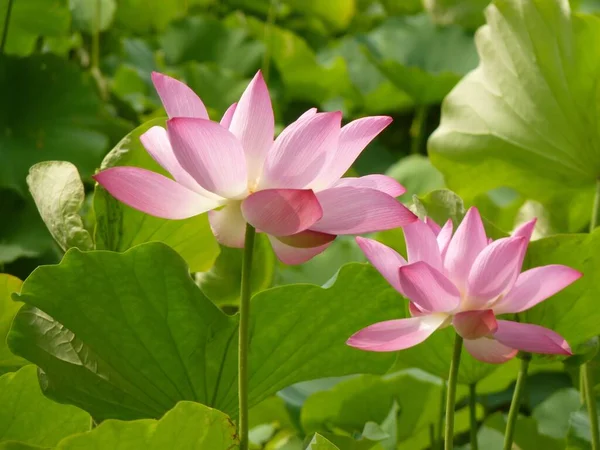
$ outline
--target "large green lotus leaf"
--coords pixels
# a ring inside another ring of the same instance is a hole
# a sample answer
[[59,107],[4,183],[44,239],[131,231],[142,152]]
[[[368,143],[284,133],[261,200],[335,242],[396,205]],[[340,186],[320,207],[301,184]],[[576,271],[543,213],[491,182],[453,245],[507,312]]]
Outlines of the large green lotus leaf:
[[483,9],[490,3],[490,0],[424,0],[424,4],[425,8],[430,15],[434,23],[441,25],[446,25],[455,24],[470,29],[475,29],[484,23]]
[[427,15],[420,15],[389,19],[366,36],[366,45],[370,59],[387,78],[399,89],[406,92],[418,105],[437,104],[452,89],[463,75],[476,66],[477,56],[471,36],[458,27],[450,27],[440,28],[433,24]]
[[579,411],[570,414],[568,435],[567,436],[567,450],[592,450],[592,436],[589,416],[586,408],[583,408]]
[[311,440],[306,450],[339,450],[339,447],[336,446],[323,436],[319,434],[315,434]]
[[481,64],[458,84],[443,103],[441,124],[429,140],[429,153],[433,163],[444,175],[448,185],[469,201],[476,195],[494,188],[505,186],[513,188],[524,196],[541,202],[553,212],[561,230],[578,231],[589,220],[594,186],[600,173],[600,151],[598,131],[598,92],[596,80],[600,72],[600,62],[591,49],[600,47],[600,19],[592,16],[571,16],[567,0],[498,0],[486,9],[487,24],[478,31],[476,38]]
[[[83,253],[76,249],[69,250],[60,265],[38,267],[25,282],[19,299],[27,304],[18,312],[8,339],[11,350],[40,366],[43,371],[42,381],[46,394],[58,400],[75,404],[89,411],[96,419],[113,418],[131,419],[159,417],[181,400],[198,401],[235,416],[237,405],[237,316],[227,316],[203,295],[191,279],[183,258],[162,243],[146,243],[123,253],[96,251]],[[339,273],[336,284],[327,289],[311,285],[296,285],[274,288],[257,294],[252,301],[250,364],[250,404],[255,404],[285,387],[300,381],[356,373],[384,373],[393,362],[394,355],[362,352],[345,345],[346,339],[355,331],[371,323],[396,317],[401,314],[397,295],[370,266],[356,264],[347,266]]]
[[[519,416],[515,430],[513,448],[517,448],[521,450],[537,450],[541,449],[552,450],[565,450],[565,445],[564,440],[554,439],[539,432],[538,425],[534,419],[530,417]],[[503,450],[504,435],[506,427],[506,417],[499,412],[488,417],[479,431],[478,436],[478,440],[479,448],[487,450]]]
[[[243,253],[243,249],[230,248],[222,246],[219,254],[213,266],[206,272],[196,273],[196,280],[203,293],[215,303],[220,306],[235,306],[239,304]],[[267,237],[263,234],[258,234],[255,241],[251,279],[252,292],[258,292],[271,287],[274,275],[276,260]]]
[[20,291],[22,282],[17,278],[8,274],[0,274],[0,374],[9,371],[15,370],[28,363],[24,359],[13,354],[8,348],[6,344],[6,337],[14,318],[22,303],[11,300],[11,294]]
[[[21,1],[15,0],[13,2],[5,48],[5,53],[23,56],[30,54],[34,51],[37,39],[41,36],[55,37],[65,35],[69,32],[70,20],[68,0],[31,0]],[[4,25],[10,0],[0,0],[0,24]],[[0,96],[4,99],[4,95]]]
[[0,217],[10,217],[10,220],[0,220],[0,263],[10,263],[22,258],[36,258],[50,252],[54,246],[53,239],[41,218],[33,200],[29,198],[24,198],[13,189],[0,189]]
[[596,275],[600,270],[600,229],[590,234],[557,235],[532,242],[529,246],[525,261],[525,268],[541,266],[551,264],[563,264],[583,272],[583,277],[565,289],[529,310],[519,315],[523,321],[538,324],[552,329],[561,334],[570,344],[574,351],[581,344],[593,337],[600,334],[600,310],[596,293],[600,290],[600,281]]
[[444,188],[444,183],[443,176],[431,163],[427,157],[422,155],[415,154],[403,158],[388,169],[386,173],[402,184],[406,189],[406,193],[402,196],[401,200],[405,202],[411,202],[414,195],[423,195],[431,191]]
[[41,216],[52,235],[63,250],[67,250],[72,247],[77,247],[83,250],[91,250],[93,246],[92,238],[89,233],[84,227],[82,219],[79,213],[85,198],[84,187],[75,166],[68,162],[51,161],[35,164],[30,170],[27,179],[27,184]]
[[[231,70],[241,75],[251,76],[260,67],[264,46],[262,42],[248,39],[248,34],[244,29],[228,27],[222,21],[209,17],[196,16],[187,18],[171,25],[160,38],[161,46],[165,53],[166,63],[175,65],[190,61],[194,61],[202,63],[210,62],[217,63],[220,68]],[[209,92],[212,87],[209,86],[204,89]],[[199,94],[203,97],[204,93],[199,89]]]
[[149,450],[163,450],[169,448],[182,449],[233,450],[238,448],[239,441],[234,424],[224,413],[197,403],[182,401],[169,411],[159,420],[148,419],[131,421],[107,420],[91,431],[63,439],[55,450],[77,450],[84,449],[107,450],[137,450],[141,448]]
[[116,25],[121,28],[131,31],[136,34],[149,34],[154,31],[163,31],[171,21],[185,16],[188,6],[195,1],[183,0],[172,0],[168,1],[160,0],[120,0],[118,6],[115,17]]
[[41,392],[37,377],[37,368],[32,365],[28,365],[13,373],[7,373],[0,377],[0,429],[0,441],[14,441],[41,446],[54,446],[63,438],[72,434],[89,430],[91,421],[87,413],[73,406],[60,404],[46,398]]
[[[10,187],[26,195],[25,179],[30,167],[37,162],[51,160],[66,160],[76,165],[83,178],[88,178],[100,161],[108,145],[108,137],[97,131],[106,113],[90,77],[79,70],[75,64],[51,55],[38,55],[23,59],[0,57],[0,96],[2,103],[0,110],[0,129],[5,130],[0,136],[0,152],[3,162],[0,166],[0,187]],[[51,20],[40,11],[35,11],[37,15],[45,21]]]
[[[182,220],[170,220],[154,217],[136,210],[118,201],[98,184],[94,194],[94,207],[96,219],[95,240],[97,249],[124,251],[138,244],[151,241],[159,241],[171,246],[186,260],[192,272],[209,270],[219,253],[219,247],[212,234],[206,213]],[[168,175],[151,157],[143,147],[139,139],[140,135],[153,126],[165,126],[165,119],[158,118],[141,125],[126,136],[117,145],[104,159],[101,169],[117,166],[136,166]]]
[[538,429],[540,433],[550,436],[556,439],[563,439],[567,437],[569,426],[569,419],[572,413],[577,412],[581,407],[580,394],[575,388],[566,388],[555,392],[534,408],[533,417],[538,423]]

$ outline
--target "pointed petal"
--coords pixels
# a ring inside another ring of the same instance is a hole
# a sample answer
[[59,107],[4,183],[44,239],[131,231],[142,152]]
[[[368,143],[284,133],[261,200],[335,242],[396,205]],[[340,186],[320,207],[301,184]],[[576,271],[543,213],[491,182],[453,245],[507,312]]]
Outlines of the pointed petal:
[[403,230],[405,238],[407,250],[407,254],[409,263],[413,263],[419,261],[425,262],[439,271],[442,271],[442,260],[435,234],[427,224],[420,220],[416,220],[411,224],[404,226]]
[[397,197],[406,192],[405,188],[393,178],[385,175],[374,174],[356,178],[357,177],[350,177],[342,178],[333,184],[331,187],[341,187],[345,186],[362,187],[373,189],[383,192],[393,197]]
[[226,198],[235,198],[247,192],[247,174],[246,170],[244,152],[238,140],[228,131],[219,124],[205,119],[181,118],[175,118],[168,121],[168,135],[177,159],[183,168],[205,189]]
[[499,239],[486,247],[477,257],[469,274],[467,295],[471,306],[482,307],[487,302],[494,299],[501,294],[507,293],[513,286],[521,269],[519,256],[526,243],[525,238],[521,237]]
[[308,261],[325,250],[331,243],[330,242],[320,246],[307,248],[300,248],[287,245],[279,240],[277,237],[269,235],[268,237],[275,253],[279,260],[285,264],[290,265],[294,265],[301,264]]
[[392,118],[387,116],[374,116],[363,118],[350,122],[341,129],[337,150],[329,160],[328,165],[321,171],[315,185],[315,189],[323,189],[329,187],[336,181],[342,177],[369,143],[392,122]]
[[297,248],[312,248],[321,246],[332,242],[338,236],[325,233],[323,233],[311,230],[307,230],[288,236],[277,236],[277,239],[281,242],[289,246]]
[[460,293],[452,283],[440,272],[426,263],[420,261],[414,263],[402,266],[399,270],[400,283],[402,290],[408,298],[418,306],[420,310],[431,313],[440,312],[449,312],[457,308],[460,302]]
[[257,179],[262,172],[266,156],[273,144],[274,134],[274,116],[269,92],[261,72],[259,71],[252,80],[242,95],[232,117],[229,129],[240,141],[244,150],[246,158],[249,178],[253,180]]
[[495,364],[503,363],[517,356],[518,350],[506,346],[497,341],[492,338],[483,337],[475,340],[464,340],[464,345],[466,349],[474,358],[486,363]]
[[398,270],[401,266],[407,264],[406,260],[394,250],[377,241],[361,237],[356,237],[356,242],[369,261],[381,274],[388,282],[393,287],[399,292],[402,293],[400,284],[400,280]]
[[299,117],[297,120],[301,120],[314,116],[317,112],[318,111],[317,108],[311,108],[305,112],[301,115]]
[[233,103],[225,112],[220,122],[221,125],[226,128],[229,129],[231,124],[232,118],[235,112],[237,107],[237,103]]
[[250,224],[261,231],[274,236],[289,236],[305,230],[309,228],[322,217],[323,211],[314,193],[310,190],[280,189],[267,189],[252,194],[242,202],[242,213]]
[[568,344],[563,337],[551,330],[537,325],[507,321],[503,320],[497,320],[498,328],[494,336],[496,340],[505,345],[522,351],[534,353],[571,355],[572,353]]
[[192,89],[185,84],[173,78],[157,72],[153,72],[151,76],[153,83],[165,109],[169,118],[180,117],[187,117],[208,119],[209,117],[206,108],[201,100]]
[[516,313],[524,311],[532,307],[562,290],[580,278],[582,273],[569,267],[561,265],[549,265],[531,269],[520,274],[517,279],[512,289],[500,300],[492,307],[497,314]]
[[434,220],[429,217],[425,217],[423,221],[426,225],[427,224],[436,237],[438,237],[437,236],[441,230],[441,228]]
[[434,314],[404,319],[392,320],[376,323],[365,328],[359,331],[350,337],[346,343],[352,347],[367,351],[384,352],[403,350],[414,346],[424,341],[443,324],[448,316],[441,314]]
[[451,219],[448,220],[437,235],[437,241],[441,256],[444,262],[448,246],[452,237],[453,223]]
[[417,220],[416,216],[403,205],[392,197],[379,191],[366,188],[340,187],[325,190],[317,193],[317,197],[323,209],[323,217],[311,229],[332,234],[358,234],[385,230],[400,227]]
[[461,223],[457,229],[448,246],[444,262],[444,265],[450,278],[461,291],[466,290],[468,276],[472,265],[478,255],[487,246],[487,239],[481,218],[477,209],[472,206],[467,212]]
[[260,184],[261,188],[276,187],[281,187],[302,189],[310,184],[317,176],[328,159],[328,153],[337,147],[341,120],[341,112],[333,113],[318,113],[308,118],[294,122],[283,130],[274,143],[266,158],[265,167]]
[[524,247],[521,251],[519,255],[519,265],[522,265],[524,260],[528,245],[531,239],[537,220],[537,218],[535,218],[521,225],[514,230],[511,236],[514,237],[522,237],[525,239],[526,243]]
[[169,219],[185,219],[205,212],[220,206],[221,202],[217,200],[207,198],[162,175],[143,169],[132,167],[114,167],[98,173],[93,178],[113,196],[122,202],[138,210],[157,217]]
[[245,237],[246,221],[243,217],[241,211],[241,201],[230,201],[222,209],[209,211],[209,221],[213,234],[218,242],[226,247],[240,248],[244,248]]
[[181,166],[176,158],[170,143],[166,130],[159,126],[154,126],[140,136],[141,143],[153,159],[172,175],[175,180],[187,188],[205,195],[205,190],[201,188],[191,175],[188,174]]
[[460,312],[454,315],[453,320],[453,324],[458,334],[465,339],[476,339],[488,336],[496,332],[498,325],[494,313],[490,308],[486,310],[477,310]]

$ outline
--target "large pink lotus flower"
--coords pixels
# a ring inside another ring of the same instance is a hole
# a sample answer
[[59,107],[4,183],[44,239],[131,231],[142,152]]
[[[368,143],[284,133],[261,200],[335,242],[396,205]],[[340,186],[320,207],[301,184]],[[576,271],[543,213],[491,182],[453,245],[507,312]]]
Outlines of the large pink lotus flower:
[[237,104],[233,104],[225,113],[220,123],[210,121],[205,107],[200,98],[186,85],[165,75],[154,73],[152,79],[169,117],[166,128],[154,126],[141,136],[141,141],[148,152],[174,179],[141,168],[127,167],[110,168],[95,175],[95,179],[115,197],[130,206],[153,216],[170,219],[183,219],[209,211],[209,219],[214,235],[221,244],[232,247],[243,247],[246,222],[267,234],[279,259],[285,263],[296,264],[304,262],[321,252],[339,235],[364,233],[400,227],[418,219],[394,198],[406,191],[395,179],[382,175],[371,175],[358,178],[341,178],[368,143],[391,122],[391,118],[381,116],[358,119],[341,128],[341,112],[318,113],[312,108],[290,125],[274,140],[274,115],[268,90],[260,71],[250,83]]
[[563,289],[581,277],[580,272],[562,265],[551,265],[534,268],[520,273],[527,247],[535,224],[535,219],[519,227],[510,237],[491,242],[486,236],[481,218],[476,208],[471,208],[452,237],[453,226],[450,220],[441,228],[428,218],[424,222],[418,221],[404,228],[408,257],[408,262],[395,251],[376,241],[357,237],[357,242],[369,260],[393,287],[410,301],[409,306],[412,318],[385,321],[371,325],[355,333],[347,342],[350,346],[365,350],[382,352],[402,350],[420,344],[439,328],[452,325],[464,339],[465,349],[476,358],[487,363],[502,363],[514,357],[519,350],[533,353],[570,355],[571,351],[566,341],[558,334],[542,326],[496,319],[497,315],[525,311]]

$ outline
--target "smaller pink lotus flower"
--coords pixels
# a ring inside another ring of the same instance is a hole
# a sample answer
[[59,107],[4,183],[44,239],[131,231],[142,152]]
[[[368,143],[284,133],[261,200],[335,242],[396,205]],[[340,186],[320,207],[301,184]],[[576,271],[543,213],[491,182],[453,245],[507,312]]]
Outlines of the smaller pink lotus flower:
[[465,349],[474,357],[487,363],[502,363],[514,357],[519,350],[533,353],[570,355],[571,351],[567,342],[555,332],[540,326],[497,319],[497,315],[525,311],[563,289],[581,277],[580,272],[562,265],[551,265],[534,268],[520,273],[527,247],[535,224],[535,219],[519,227],[510,237],[491,242],[487,237],[477,208],[471,208],[452,237],[453,226],[450,220],[441,228],[429,219],[412,223],[404,228],[408,257],[408,262],[394,250],[374,240],[357,237],[357,242],[369,260],[393,287],[410,301],[409,306],[412,318],[385,321],[363,328],[348,339],[347,344],[361,350],[384,352],[406,349],[422,342],[438,329],[451,325],[464,340]]
[[341,178],[361,152],[392,120],[388,117],[368,117],[356,120],[341,128],[341,112],[317,113],[316,108],[308,111],[274,138],[274,116],[268,89],[259,71],[237,102],[226,111],[220,123],[211,121],[202,100],[186,85],[165,75],[154,73],[152,79],[169,117],[167,128],[153,127],[141,136],[142,143],[149,153],[174,179],[136,167],[114,167],[95,174],[95,180],[123,203],[153,216],[170,219],[183,219],[207,212],[214,235],[222,245],[243,248],[246,223],[267,234],[278,258],[286,264],[299,264],[324,251],[337,235],[365,233],[399,227],[417,220],[416,216],[395,199],[406,190],[392,178],[382,175],[370,175],[358,178]]

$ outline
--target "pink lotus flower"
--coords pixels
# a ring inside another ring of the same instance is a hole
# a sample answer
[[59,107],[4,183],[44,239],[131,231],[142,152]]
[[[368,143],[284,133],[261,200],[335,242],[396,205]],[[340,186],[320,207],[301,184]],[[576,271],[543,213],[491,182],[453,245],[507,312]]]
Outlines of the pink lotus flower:
[[496,319],[497,315],[525,311],[563,289],[581,277],[580,272],[562,265],[551,265],[534,268],[520,273],[526,251],[536,220],[520,226],[511,237],[491,242],[486,236],[481,218],[476,208],[471,208],[452,237],[453,226],[450,220],[441,228],[428,218],[424,222],[418,221],[404,228],[408,257],[408,262],[395,251],[376,241],[357,237],[357,242],[369,260],[393,287],[410,301],[409,306],[412,318],[385,321],[363,328],[348,339],[348,345],[364,350],[381,352],[402,350],[423,342],[437,329],[451,325],[464,339],[465,348],[474,358],[489,363],[502,363],[514,357],[519,350],[534,353],[571,355],[571,351],[566,341],[556,333],[541,326]]
[[318,113],[312,108],[290,125],[274,140],[274,116],[267,87],[259,71],[236,104],[232,104],[219,123],[210,121],[205,106],[197,95],[186,85],[165,75],[154,73],[152,79],[169,117],[166,129],[154,126],[141,136],[141,141],[148,152],[174,179],[137,167],[114,167],[96,174],[94,178],[117,199],[130,206],[153,216],[170,219],[183,219],[209,211],[209,219],[214,235],[221,244],[232,247],[243,247],[246,222],[267,234],[279,259],[285,263],[296,264],[304,262],[321,252],[339,235],[364,233],[400,227],[418,219],[394,198],[406,191],[395,179],[382,175],[370,175],[358,178],[341,178],[368,143],[392,121],[389,117],[368,117],[356,120],[341,128],[341,112]]

